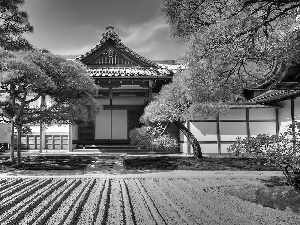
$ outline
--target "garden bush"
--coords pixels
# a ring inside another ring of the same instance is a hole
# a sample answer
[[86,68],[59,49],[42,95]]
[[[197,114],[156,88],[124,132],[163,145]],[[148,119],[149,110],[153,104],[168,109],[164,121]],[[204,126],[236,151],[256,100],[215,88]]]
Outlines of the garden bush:
[[129,133],[130,140],[130,144],[133,145],[137,146],[141,148],[146,148],[150,150],[157,151],[171,151],[178,147],[178,143],[176,139],[169,134],[168,132],[162,131],[159,127],[147,126],[141,126],[143,127],[132,129]]
[[286,177],[287,177],[288,183],[294,186],[294,188],[300,191],[300,122],[295,122],[294,124],[288,125],[286,131],[277,135],[261,134],[254,137],[248,137],[244,138],[238,137],[234,143],[226,149],[235,156],[244,157],[260,157],[268,159],[268,163],[275,164],[279,165]]

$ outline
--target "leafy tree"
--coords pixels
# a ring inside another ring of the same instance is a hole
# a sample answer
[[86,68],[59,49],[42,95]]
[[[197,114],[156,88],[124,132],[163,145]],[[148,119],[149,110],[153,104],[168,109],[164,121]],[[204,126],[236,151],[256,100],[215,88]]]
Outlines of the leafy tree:
[[[174,75],[171,83],[164,86],[157,97],[146,107],[141,119],[142,123],[153,122],[173,122],[186,137],[193,147],[195,158],[201,158],[202,156],[201,148],[198,141],[190,131],[183,124],[186,120],[195,119],[201,119],[227,112],[229,108],[228,105],[233,104],[238,96],[228,88],[224,88],[221,84],[216,82],[208,83],[212,81],[205,79],[205,76],[194,77],[188,70]],[[202,81],[196,80],[196,78],[203,79]]]
[[24,4],[24,0],[0,0],[0,46],[8,50],[32,49],[32,47],[26,39],[21,34],[33,32],[33,28],[30,24],[28,20],[28,16],[26,12],[19,9]]
[[300,4],[298,0],[221,0],[217,1],[203,0],[164,0],[162,9],[167,21],[171,26],[173,36],[179,39],[190,39],[196,32],[204,30],[211,26],[218,24],[225,24],[228,20],[237,21],[236,25],[240,25],[239,29],[232,35],[235,37],[247,35],[249,39],[254,38],[255,35],[260,35],[261,31],[266,35],[274,30],[281,21],[290,20],[291,15],[295,15]]
[[[16,127],[18,132],[17,151],[18,164],[21,164],[21,133],[22,127],[26,124],[36,123],[42,120],[44,124],[59,123],[73,123],[92,121],[96,112],[99,108],[93,97],[96,91],[96,88],[92,79],[86,73],[86,68],[80,63],[66,60],[60,57],[47,52],[33,51],[19,51],[15,52],[0,50],[0,57],[1,62],[0,71],[0,80],[2,88],[6,91],[1,96],[0,104],[2,116],[9,119],[12,125],[12,129]],[[50,96],[52,100],[52,104],[44,107],[33,107],[32,103],[45,95]],[[11,152],[11,161],[14,156],[12,147]],[[12,146],[14,140],[12,136]]]
[[[295,21],[297,15],[296,8],[297,2],[292,1],[286,4],[275,4],[276,1],[255,1],[223,0],[219,1],[197,0],[165,0],[162,7],[163,13],[171,27],[171,35],[180,41],[188,43],[188,49],[184,57],[179,61],[188,68],[184,73],[179,74],[162,92],[155,101],[145,109],[158,115],[165,114],[168,119],[180,115],[180,120],[184,121],[189,118],[195,119],[225,113],[231,104],[238,104],[244,100],[242,94],[243,90],[259,84],[266,80],[286,72],[290,66],[299,64],[299,30]],[[173,89],[179,93],[175,99],[170,97]],[[172,106],[172,110],[165,109],[159,110],[165,105]],[[178,82],[178,77],[182,77],[183,81]],[[185,90],[184,96],[180,90]],[[167,98],[169,104],[164,104]],[[151,119],[150,114],[145,112]]]

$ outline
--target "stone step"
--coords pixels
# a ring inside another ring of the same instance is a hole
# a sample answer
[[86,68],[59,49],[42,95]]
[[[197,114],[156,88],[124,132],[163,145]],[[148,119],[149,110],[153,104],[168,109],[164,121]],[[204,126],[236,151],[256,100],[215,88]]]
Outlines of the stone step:
[[78,149],[73,149],[74,154],[75,153],[77,152],[84,153],[129,153],[144,154],[149,152],[149,150],[148,149],[144,149],[128,148],[97,148],[84,148],[86,149],[79,148],[81,149],[76,148]]

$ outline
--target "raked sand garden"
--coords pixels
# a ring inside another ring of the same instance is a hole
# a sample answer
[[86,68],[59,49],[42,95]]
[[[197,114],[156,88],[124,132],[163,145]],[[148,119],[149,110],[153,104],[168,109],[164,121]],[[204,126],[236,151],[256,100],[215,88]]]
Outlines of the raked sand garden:
[[[246,176],[234,176],[234,171],[223,176],[227,173],[215,173],[213,177],[205,176],[186,176],[182,174],[197,173],[197,171],[177,171],[173,169],[170,173],[182,175],[168,176],[168,172],[150,170],[140,171],[134,171],[107,173],[108,169],[96,173],[94,169],[88,174],[83,173],[76,176],[71,174],[51,175],[51,170],[46,173],[44,169],[40,174],[29,175],[25,173],[19,174],[17,170],[12,173],[3,172],[0,178],[0,224],[42,224],[155,224],[218,224],[222,225],[227,224],[281,224],[299,224],[300,214],[295,212],[288,207],[281,210],[261,205],[255,201],[255,193],[260,190],[274,183],[283,185],[284,177],[260,177],[258,172],[244,172]],[[242,190],[243,196],[239,196]]]

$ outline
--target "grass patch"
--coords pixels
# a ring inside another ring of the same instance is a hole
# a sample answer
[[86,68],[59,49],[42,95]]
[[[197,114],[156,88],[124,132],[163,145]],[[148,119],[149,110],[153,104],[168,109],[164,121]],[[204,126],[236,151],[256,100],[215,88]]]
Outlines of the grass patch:
[[19,166],[13,164],[9,161],[9,157],[4,156],[0,158],[0,167],[1,171],[22,170],[83,170],[87,168],[92,163],[98,159],[92,156],[30,156],[22,158],[22,164]]
[[173,157],[164,156],[160,157],[135,157],[124,159],[124,165],[127,170],[201,170],[218,171],[218,170],[241,171],[280,171],[279,167],[275,165],[269,165],[266,159],[246,158],[226,158],[228,157],[220,158],[213,158],[205,157],[201,159],[196,159],[192,157]]

